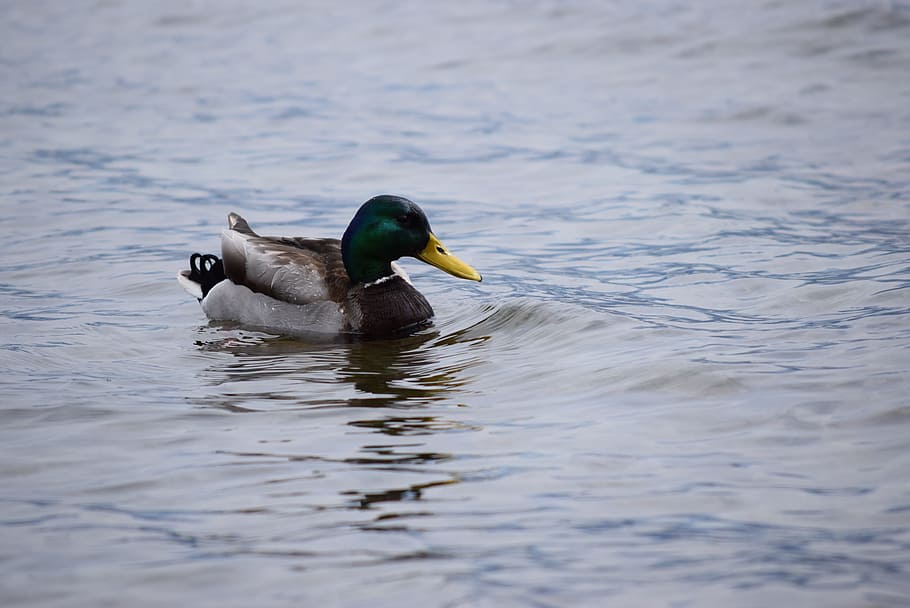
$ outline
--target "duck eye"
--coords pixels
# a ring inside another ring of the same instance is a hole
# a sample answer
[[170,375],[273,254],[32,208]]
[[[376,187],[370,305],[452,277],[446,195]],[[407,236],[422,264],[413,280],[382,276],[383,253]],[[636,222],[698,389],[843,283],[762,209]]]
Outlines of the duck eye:
[[399,224],[404,227],[410,227],[413,222],[413,216],[410,214],[404,214],[397,217],[396,219]]

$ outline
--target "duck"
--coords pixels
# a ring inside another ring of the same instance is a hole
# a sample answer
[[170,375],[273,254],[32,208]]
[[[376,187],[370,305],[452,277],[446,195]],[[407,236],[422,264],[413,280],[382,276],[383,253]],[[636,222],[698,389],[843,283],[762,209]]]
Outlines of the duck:
[[190,268],[179,271],[177,278],[182,287],[199,301],[209,320],[229,321],[282,334],[343,334],[373,338],[406,334],[429,324],[435,314],[427,299],[412,285],[409,275],[395,262],[405,256],[413,257],[464,280],[482,281],[480,273],[451,253],[434,234],[423,210],[414,202],[404,197],[385,194],[370,198],[359,208],[340,239],[322,238],[259,236],[242,216],[232,212],[228,216],[228,229],[221,234],[221,255],[193,253],[190,257]]

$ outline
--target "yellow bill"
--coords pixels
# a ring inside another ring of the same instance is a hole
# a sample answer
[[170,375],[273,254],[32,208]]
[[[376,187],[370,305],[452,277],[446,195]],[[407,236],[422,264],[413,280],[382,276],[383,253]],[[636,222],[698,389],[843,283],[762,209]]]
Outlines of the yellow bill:
[[457,277],[470,280],[481,281],[482,277],[474,268],[458,259],[457,257],[450,253],[434,234],[430,233],[428,242],[426,246],[421,252],[416,255],[417,258],[450,274]]

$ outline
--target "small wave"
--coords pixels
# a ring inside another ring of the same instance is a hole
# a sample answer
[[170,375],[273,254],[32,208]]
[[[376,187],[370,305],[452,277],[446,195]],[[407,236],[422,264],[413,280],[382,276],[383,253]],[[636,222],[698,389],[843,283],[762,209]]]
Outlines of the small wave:
[[471,326],[461,331],[461,335],[468,337],[473,336],[497,334],[507,336],[513,344],[553,339],[558,336],[576,336],[604,326],[606,322],[598,313],[577,305],[547,300],[533,300],[526,297],[504,302],[483,305],[478,313],[482,318]]

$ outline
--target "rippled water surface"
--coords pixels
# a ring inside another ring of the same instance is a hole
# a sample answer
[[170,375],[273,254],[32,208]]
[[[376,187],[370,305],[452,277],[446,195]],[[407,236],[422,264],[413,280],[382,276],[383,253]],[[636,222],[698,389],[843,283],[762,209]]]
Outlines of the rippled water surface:
[[[0,216],[4,247],[0,276],[0,600],[4,606],[815,606],[906,606],[910,600],[910,45],[910,6],[901,2],[462,2],[449,4],[113,2],[5,2],[0,27]],[[386,191],[418,200],[446,245],[485,274],[483,284],[461,282],[410,259],[405,265],[437,311],[435,325],[407,338],[363,343],[308,342],[210,322],[173,279],[192,251],[215,252],[228,211],[241,212],[262,233],[338,237],[361,201]]]

